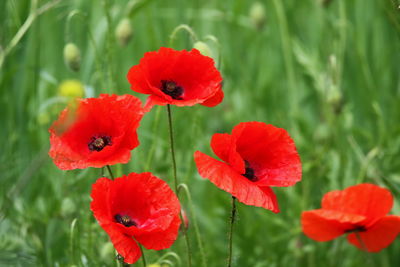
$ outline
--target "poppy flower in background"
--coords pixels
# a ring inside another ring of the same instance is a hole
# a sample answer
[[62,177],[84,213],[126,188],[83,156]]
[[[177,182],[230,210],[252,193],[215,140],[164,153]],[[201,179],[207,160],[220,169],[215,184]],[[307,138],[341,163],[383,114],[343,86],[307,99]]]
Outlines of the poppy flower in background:
[[92,198],[91,209],[100,226],[106,231],[118,253],[123,257],[125,262],[131,264],[137,261],[141,255],[140,249],[137,243],[143,244],[144,248],[158,250],[169,248],[173,244],[177,237],[180,224],[179,211],[180,213],[180,204],[178,199],[174,192],[169,187],[166,182],[154,176],[150,173],[131,173],[127,176],[123,176],[114,180],[103,178],[98,179],[92,187],[91,198]]
[[195,152],[194,157],[199,173],[203,178],[207,178],[218,187],[231,194],[244,204],[262,207],[277,213],[279,209],[276,197],[270,186],[291,186],[301,180],[301,162],[294,143],[286,130],[260,122],[246,122],[241,123],[234,127],[231,134],[214,134],[211,141],[211,146],[215,154],[223,161],[219,161],[199,151]]
[[131,85],[131,89],[136,92],[150,95],[145,106],[150,109],[153,105],[164,105],[169,104],[179,106],[190,106],[199,104],[210,107],[218,105],[222,100],[224,95],[222,89],[222,78],[218,70],[215,68],[213,59],[203,55],[196,49],[179,51],[169,48],[162,47],[157,51],[149,52],[145,53],[139,64],[132,67],[127,74],[127,79]]
[[51,147],[49,153],[57,167],[64,170],[79,169],[90,167],[102,167],[106,165],[111,165],[119,163],[127,163],[130,158],[130,151],[139,145],[139,143],[136,131],[144,112],[141,101],[137,98],[131,95],[126,95],[120,96],[103,94],[96,98],[78,99],[66,109],[62,111],[57,121],[55,121],[49,130]]
[[305,235],[314,240],[319,241],[330,241],[346,233],[348,241],[353,245],[369,252],[377,252],[391,244],[400,232],[400,216],[387,215],[393,206],[393,198],[389,190],[372,184],[360,184],[341,190],[336,190],[326,193],[322,200],[322,208],[303,212],[301,218],[302,228]]

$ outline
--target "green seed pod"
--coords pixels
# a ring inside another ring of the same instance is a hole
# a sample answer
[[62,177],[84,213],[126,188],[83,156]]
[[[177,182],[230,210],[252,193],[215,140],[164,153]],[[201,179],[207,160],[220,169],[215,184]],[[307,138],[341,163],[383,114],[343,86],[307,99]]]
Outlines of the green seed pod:
[[251,7],[250,9],[249,16],[252,23],[258,30],[261,30],[264,26],[266,22],[266,14],[264,5],[260,2],[254,2]]
[[210,47],[205,43],[201,41],[198,41],[194,43],[193,48],[194,48],[200,51],[201,54],[205,56],[212,57],[212,53]]
[[76,72],[80,70],[81,58],[81,56],[79,48],[73,43],[67,43],[64,48],[64,52],[63,50],[64,56],[64,60],[67,67]]
[[118,24],[115,30],[115,34],[116,38],[121,46],[126,46],[129,42],[131,39],[133,35],[133,30],[129,19],[127,18],[123,18]]

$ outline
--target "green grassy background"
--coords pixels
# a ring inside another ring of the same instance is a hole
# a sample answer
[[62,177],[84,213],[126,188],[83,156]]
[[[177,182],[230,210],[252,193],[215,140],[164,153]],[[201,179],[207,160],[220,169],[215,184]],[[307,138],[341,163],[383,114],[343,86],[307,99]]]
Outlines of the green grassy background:
[[[56,1],[54,6],[36,17],[18,43],[8,45],[36,6],[40,7],[54,1],[0,0],[0,54],[9,48],[0,71],[0,266],[115,266],[114,254],[106,235],[95,221],[89,208],[91,184],[102,174],[100,169],[60,171],[47,155],[49,145],[47,129],[65,105],[65,100],[58,98],[58,86],[64,79],[78,79],[88,88],[86,96],[108,93],[133,94],[125,77],[129,68],[138,63],[144,52],[170,45],[169,35],[179,24],[189,24],[199,40],[207,42],[219,64],[224,80],[225,100],[215,108],[199,106],[173,109],[179,179],[189,186],[209,266],[224,266],[227,254],[227,230],[231,196],[198,176],[192,156],[196,149],[212,155],[208,142],[214,132],[229,132],[238,122],[255,120],[273,124],[287,129],[296,142],[303,164],[303,181],[292,188],[275,188],[281,209],[279,215],[260,208],[239,204],[234,237],[234,266],[400,266],[400,238],[387,248],[370,256],[348,244],[344,237],[331,242],[318,243],[302,235],[299,217],[303,210],[319,208],[321,196],[328,191],[364,182],[374,183],[389,188],[397,200],[391,213],[400,214],[400,81],[399,73],[400,52],[400,20],[397,0],[345,0],[319,1],[273,0],[263,1],[266,14],[265,28],[257,29],[249,18],[249,11],[253,2],[243,0],[143,1],[91,0]],[[118,175],[134,172],[151,171],[171,183],[172,178],[165,107],[157,107],[146,115],[139,130],[140,147],[134,150],[130,164],[112,167]],[[68,40],[77,43],[82,53],[81,71],[74,73],[64,65],[63,48]],[[125,47],[119,46],[114,34],[115,28],[122,17],[129,17],[134,31],[133,40]],[[167,251],[146,251],[147,261],[153,263],[168,251],[174,252],[181,258],[181,266],[186,266],[184,239],[180,239]],[[194,253],[194,266],[202,266],[193,227],[193,214],[189,213],[187,199],[183,197],[183,206],[188,210],[190,223],[189,233]],[[188,34],[183,31],[178,33],[171,47],[191,49],[193,43]],[[69,34],[65,28],[70,12],[79,12],[69,22]]]

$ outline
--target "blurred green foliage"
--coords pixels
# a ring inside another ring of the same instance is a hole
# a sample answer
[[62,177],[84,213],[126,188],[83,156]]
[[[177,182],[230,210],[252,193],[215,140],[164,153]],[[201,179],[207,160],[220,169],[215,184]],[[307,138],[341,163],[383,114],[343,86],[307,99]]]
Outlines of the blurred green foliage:
[[[106,235],[95,221],[89,208],[91,184],[102,175],[100,169],[65,171],[58,170],[47,155],[49,145],[47,129],[69,100],[59,94],[58,87],[63,80],[74,79],[84,84],[86,97],[105,93],[132,94],[126,79],[127,70],[147,52],[166,45],[178,49],[191,49],[195,41],[203,41],[208,45],[223,74],[225,98],[222,104],[214,108],[199,106],[173,109],[179,179],[189,185],[209,267],[225,265],[230,196],[198,176],[192,156],[196,149],[210,154],[209,141],[214,132],[229,132],[233,126],[242,121],[262,121],[286,128],[295,140],[303,162],[303,181],[292,188],[275,188],[282,213],[276,214],[263,209],[238,204],[239,218],[235,226],[234,241],[234,266],[361,266],[367,263],[365,253],[348,244],[343,236],[333,242],[317,243],[301,234],[300,215],[303,210],[319,208],[321,198],[325,192],[364,182],[374,183],[389,188],[397,200],[392,213],[400,214],[400,78],[399,74],[400,50],[400,20],[397,0],[368,1],[358,0],[260,1],[263,11],[255,10],[254,1],[236,0],[217,1],[95,0],[2,0],[0,4],[0,115],[2,129],[0,133],[0,266],[113,266],[115,255]],[[130,164],[113,167],[117,175],[133,172],[151,171],[170,182],[172,178],[165,107],[158,107],[146,115],[139,130],[141,146],[134,150]],[[380,253],[371,255],[375,266],[400,266],[399,239]],[[68,41],[76,44],[80,51],[80,71],[73,72],[64,65],[63,50]],[[168,251],[172,251],[181,257],[183,267],[186,263],[184,240],[180,239],[167,251],[146,251],[147,262],[154,262]],[[123,19],[129,19],[132,33],[131,40],[118,40],[115,30]],[[193,228],[189,228],[196,267],[201,265]],[[196,35],[191,37],[185,30],[178,31],[173,41],[168,37],[181,24],[189,25]],[[188,202],[184,197],[183,206],[188,210]]]

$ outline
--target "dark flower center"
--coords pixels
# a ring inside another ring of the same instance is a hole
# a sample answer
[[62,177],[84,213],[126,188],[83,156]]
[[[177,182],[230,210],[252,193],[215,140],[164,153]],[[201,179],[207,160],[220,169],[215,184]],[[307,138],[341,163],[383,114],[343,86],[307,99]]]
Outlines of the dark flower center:
[[116,214],[114,217],[114,218],[118,224],[119,223],[127,227],[133,226],[137,226],[136,222],[129,216],[128,215],[124,215]]
[[108,145],[112,145],[111,138],[112,137],[106,136],[93,136],[88,144],[88,147],[90,151],[101,151],[104,147]]
[[249,162],[245,160],[245,173],[241,175],[245,177],[248,179],[253,182],[257,181],[258,179],[255,175],[255,173],[253,169],[250,165]]
[[182,95],[184,90],[183,89],[182,87],[178,85],[173,81],[166,80],[162,80],[161,83],[161,91],[170,96],[174,99],[179,100],[183,99],[182,98],[181,95]]
[[354,228],[347,230],[345,230],[345,233],[349,233],[360,232],[365,232],[367,229],[363,226],[355,226]]

